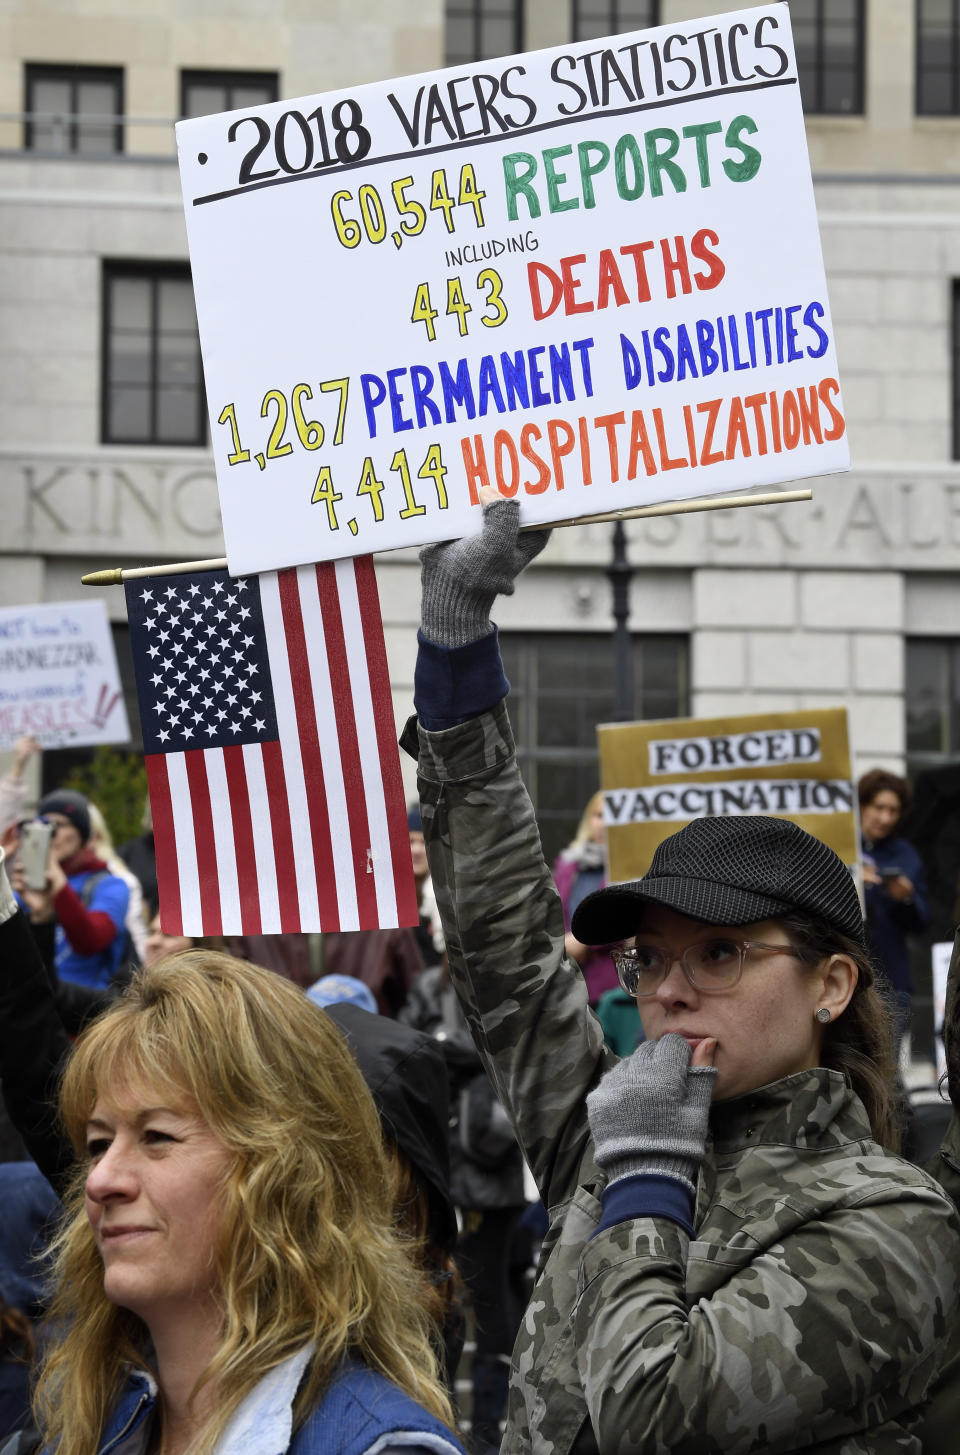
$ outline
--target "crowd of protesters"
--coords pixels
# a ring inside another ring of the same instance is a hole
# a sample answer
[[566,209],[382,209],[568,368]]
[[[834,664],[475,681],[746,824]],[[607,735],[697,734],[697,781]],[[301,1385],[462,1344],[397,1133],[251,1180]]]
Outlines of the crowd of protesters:
[[[924,864],[902,829],[911,796],[905,780],[878,768],[859,782],[865,912],[850,873],[824,844],[782,819],[700,819],[665,841],[642,880],[606,886],[601,795],[589,800],[573,840],[548,869],[512,743],[492,607],[542,546],[545,533],[518,534],[516,506],[485,490],[483,534],[426,550],[415,708],[403,745],[417,756],[421,799],[407,819],[421,922],[411,930],[209,941],[165,934],[158,912],[152,826],[118,853],[96,805],[69,787],[51,788],[28,813],[27,768],[37,744],[22,739],[0,788],[0,1197],[0,1433],[3,1455],[58,1449],[58,1455],[238,1455],[242,1451],[400,1455],[512,1452],[817,1451],[952,1451],[960,1396],[960,1120],[924,1171],[900,1155],[903,1108],[897,1053],[911,1025],[910,943],[930,922]],[[960,1108],[960,1003],[955,956],[944,1024],[948,1094]],[[28,882],[19,850],[24,825],[39,818],[51,831],[44,883]]]

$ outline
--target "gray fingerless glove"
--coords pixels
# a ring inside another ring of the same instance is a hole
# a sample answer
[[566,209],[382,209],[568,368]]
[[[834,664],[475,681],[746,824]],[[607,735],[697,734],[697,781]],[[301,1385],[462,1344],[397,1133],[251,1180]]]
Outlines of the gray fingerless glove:
[[609,1181],[639,1173],[655,1173],[675,1178],[694,1191],[698,1168],[703,1156],[716,1067],[690,1067],[691,1051],[688,1041],[670,1033],[657,1041],[644,1041],[633,1054],[611,1069],[587,1098],[588,1117],[595,1144],[596,1162],[607,1172]]
[[549,529],[519,532],[519,507],[514,500],[502,499],[484,507],[482,533],[459,540],[427,546],[419,553],[422,566],[422,597],[421,630],[429,641],[448,647],[461,647],[488,635],[492,629],[490,614],[496,596],[513,594],[516,577],[545,546],[550,534]]

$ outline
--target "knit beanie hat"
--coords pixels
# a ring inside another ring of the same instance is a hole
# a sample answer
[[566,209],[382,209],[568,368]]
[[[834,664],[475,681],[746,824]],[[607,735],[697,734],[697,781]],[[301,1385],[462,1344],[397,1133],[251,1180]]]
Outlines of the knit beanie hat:
[[76,791],[67,789],[57,789],[45,796],[38,805],[38,815],[42,817],[47,813],[56,812],[67,818],[80,834],[82,843],[86,844],[91,835],[91,820],[88,800],[84,795]]

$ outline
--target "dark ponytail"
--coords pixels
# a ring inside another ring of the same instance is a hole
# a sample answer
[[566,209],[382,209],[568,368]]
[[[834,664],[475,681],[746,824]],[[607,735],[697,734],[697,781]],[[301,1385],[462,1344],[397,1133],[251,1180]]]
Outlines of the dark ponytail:
[[848,956],[860,971],[857,986],[846,1010],[824,1029],[821,1064],[842,1074],[865,1107],[874,1139],[888,1151],[899,1152],[900,1143],[894,1026],[891,997],[885,986],[876,982],[873,963],[864,947],[823,922],[798,913],[777,917],[804,963],[812,967],[834,954]]

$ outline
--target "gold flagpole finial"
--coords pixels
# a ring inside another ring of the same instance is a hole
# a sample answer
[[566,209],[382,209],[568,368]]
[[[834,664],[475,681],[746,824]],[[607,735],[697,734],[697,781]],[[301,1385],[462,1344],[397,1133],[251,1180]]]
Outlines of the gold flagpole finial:
[[123,579],[123,571],[119,568],[111,568],[90,573],[81,577],[81,584],[91,586],[121,584]]

